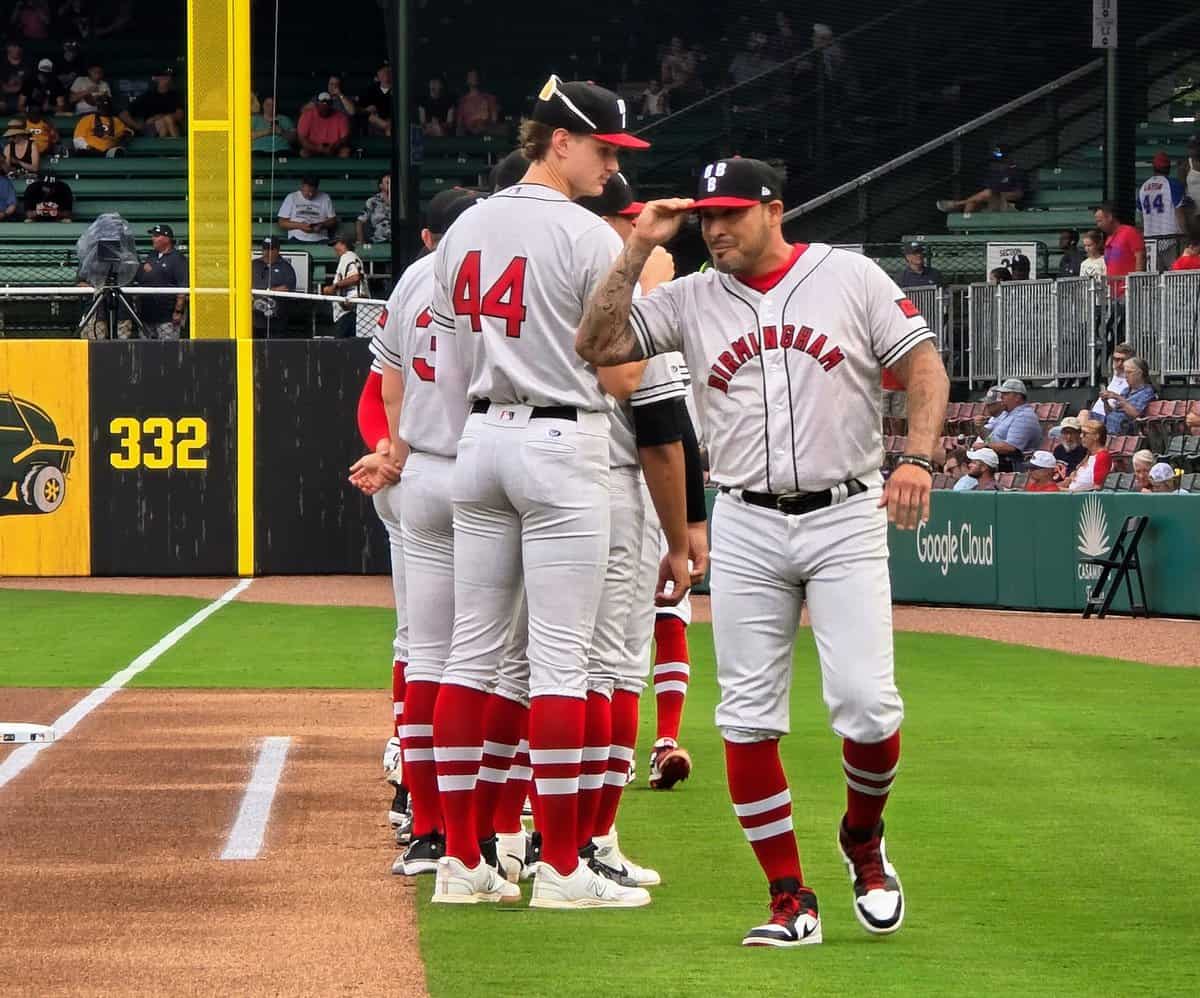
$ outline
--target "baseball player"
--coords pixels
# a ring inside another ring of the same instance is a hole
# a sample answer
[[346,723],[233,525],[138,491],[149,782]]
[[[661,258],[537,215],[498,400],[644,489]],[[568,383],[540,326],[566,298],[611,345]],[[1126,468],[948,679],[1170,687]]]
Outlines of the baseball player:
[[[905,908],[901,882],[885,848],[882,813],[898,767],[902,703],[894,681],[886,524],[909,530],[929,514],[930,461],[948,395],[948,380],[923,317],[888,276],[869,259],[820,244],[788,244],[781,232],[781,179],[768,165],[748,158],[711,163],[702,173],[699,198],[649,202],[620,257],[589,302],[576,339],[580,355],[595,365],[619,364],[680,348],[701,380],[696,401],[710,455],[710,479],[720,487],[712,525],[712,607],[721,699],[715,717],[724,737],[728,781],[736,815],[770,884],[770,919],[744,936],[745,945],[792,946],[821,942],[817,897],[804,881],[793,828],[790,796],[777,742],[789,729],[789,673],[802,602],[807,600],[833,730],[841,737],[848,806],[838,831],[838,843],[852,882],[856,918],[870,933],[887,934],[901,927]],[[698,210],[715,269],[673,281],[634,301],[633,286],[653,247],[674,236],[688,211]],[[880,476],[880,373],[891,367],[909,393],[909,448],[885,486]]]
[[[573,350],[573,336],[587,298],[622,250],[616,233],[571,199],[599,193],[617,166],[617,148],[644,148],[647,144],[625,133],[624,103],[612,92],[585,82],[564,83],[551,76],[522,130],[522,145],[532,164],[522,182],[488,199],[463,216],[437,248],[432,316],[438,331],[451,336],[466,365],[471,411],[458,447],[454,477],[455,619],[451,651],[442,678],[433,723],[434,751],[446,836],[446,855],[439,861],[433,901],[447,903],[514,900],[520,893],[483,861],[477,841],[473,791],[482,766],[484,714],[523,580],[528,605],[530,689],[529,744],[542,836],[542,854],[530,901],[533,908],[630,907],[648,904],[649,893],[602,878],[579,860],[577,834],[579,776],[583,752],[588,651],[601,594],[608,547],[609,400],[597,375]],[[686,528],[676,524],[668,567],[679,598],[689,587]]]
[[440,192],[431,202],[422,240],[429,253],[407,268],[389,298],[382,326],[372,340],[371,349],[382,368],[382,393],[385,400],[399,401],[398,436],[408,454],[404,462],[405,498],[400,513],[409,625],[404,724],[400,730],[406,776],[412,799],[411,843],[394,864],[391,872],[409,876],[435,872],[444,844],[432,744],[433,712],[449,646],[454,617],[452,504],[450,488],[457,442],[467,415],[466,384],[454,351],[438,351],[430,310],[433,294],[433,249],[458,217],[477,202],[479,194],[463,190]]

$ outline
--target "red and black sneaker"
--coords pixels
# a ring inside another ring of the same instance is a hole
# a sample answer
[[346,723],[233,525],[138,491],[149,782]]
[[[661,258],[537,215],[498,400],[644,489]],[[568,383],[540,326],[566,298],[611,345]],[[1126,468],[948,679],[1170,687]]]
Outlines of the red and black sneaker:
[[884,826],[882,819],[874,829],[864,833],[848,829],[844,817],[839,827],[839,849],[847,867],[854,891],[854,908],[857,919],[867,931],[873,934],[885,935],[897,931],[902,924],[905,912],[903,889],[895,867],[888,861],[884,840]]
[[771,882],[771,916],[768,922],[751,929],[743,939],[742,946],[753,946],[790,947],[821,943],[822,935],[816,895],[793,877]]

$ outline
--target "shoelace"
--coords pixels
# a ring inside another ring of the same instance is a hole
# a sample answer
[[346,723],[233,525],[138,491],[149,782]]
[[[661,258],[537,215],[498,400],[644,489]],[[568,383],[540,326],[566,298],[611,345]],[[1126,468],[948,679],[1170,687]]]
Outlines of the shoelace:
[[770,923],[788,926],[801,912],[803,907],[799,894],[787,893],[781,893],[773,896],[770,904],[771,916]]
[[873,837],[865,842],[851,845],[848,853],[854,865],[857,875],[857,881],[867,890],[886,888],[887,877],[884,870],[879,837]]

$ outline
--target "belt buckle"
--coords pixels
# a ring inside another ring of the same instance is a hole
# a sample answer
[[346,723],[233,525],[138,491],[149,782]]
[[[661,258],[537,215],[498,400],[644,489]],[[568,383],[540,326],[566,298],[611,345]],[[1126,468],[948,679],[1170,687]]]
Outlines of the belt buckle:
[[804,503],[811,493],[795,492],[779,495],[775,504],[778,511],[786,515],[802,515],[806,510]]

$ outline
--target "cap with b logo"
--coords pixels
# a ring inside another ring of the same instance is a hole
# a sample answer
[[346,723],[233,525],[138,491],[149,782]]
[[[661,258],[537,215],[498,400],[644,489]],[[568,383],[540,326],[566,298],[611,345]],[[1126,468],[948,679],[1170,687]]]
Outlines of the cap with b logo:
[[697,209],[709,207],[742,208],[782,199],[782,181],[778,172],[768,164],[760,160],[744,158],[730,158],[707,165],[700,179],[698,195],[691,207]]
[[633,190],[624,175],[618,172],[612,175],[606,183],[602,193],[594,197],[585,197],[577,199],[577,204],[602,217],[611,216],[620,216],[636,218],[644,208],[644,203],[635,201]]
[[580,81],[564,82],[553,74],[541,90],[533,110],[532,119],[555,128],[563,128],[572,133],[589,135],[603,142],[630,149],[646,149],[651,144],[626,132],[626,102],[611,91],[593,83]]

